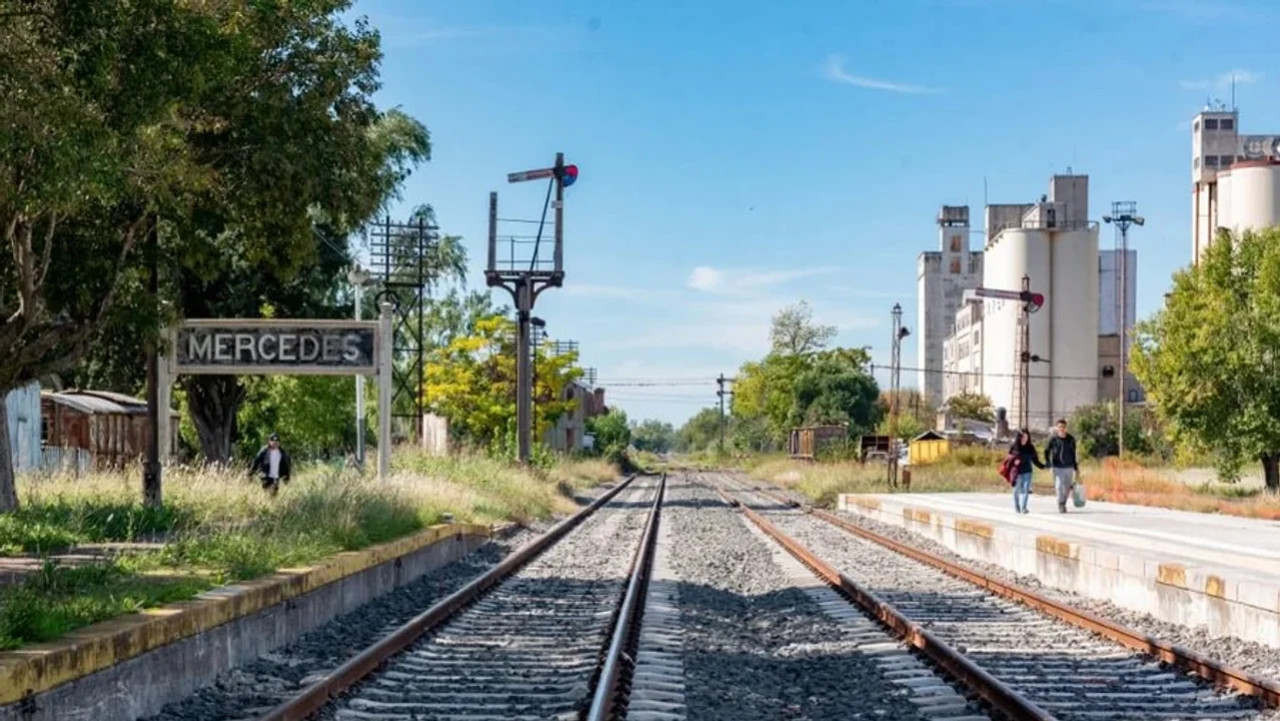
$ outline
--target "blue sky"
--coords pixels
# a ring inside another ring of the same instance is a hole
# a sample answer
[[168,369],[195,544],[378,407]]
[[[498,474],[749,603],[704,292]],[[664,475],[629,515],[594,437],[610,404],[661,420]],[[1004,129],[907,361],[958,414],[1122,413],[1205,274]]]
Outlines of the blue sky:
[[[544,293],[536,309],[552,337],[580,341],[583,365],[596,367],[611,400],[632,415],[679,422],[716,400],[714,378],[766,353],[769,317],[784,305],[804,298],[820,321],[838,326],[837,344],[871,347],[877,362],[888,360],[889,308],[897,301],[914,324],[917,254],[936,247],[935,213],[941,204],[969,204],[980,219],[985,176],[990,202],[1028,202],[1047,192],[1049,175],[1070,169],[1090,175],[1090,217],[1100,218],[1113,200],[1135,200],[1148,223],[1130,234],[1138,253],[1138,311],[1141,318],[1158,308],[1171,275],[1190,258],[1190,118],[1210,96],[1227,100],[1232,72],[1245,133],[1280,132],[1280,67],[1268,29],[1280,22],[1280,5],[1240,0],[909,0],[851,2],[756,0],[675,2],[358,0],[355,10],[383,33],[382,107],[399,106],[430,127],[435,156],[408,181],[398,215],[421,202],[433,203],[443,230],[464,236],[473,260],[472,287],[481,287],[488,191],[498,191],[503,215],[537,217],[544,184],[507,185],[506,172],[549,165],[557,150],[582,169],[579,181],[566,192],[565,288]],[[1104,226],[1100,244],[1112,247],[1112,230]]]

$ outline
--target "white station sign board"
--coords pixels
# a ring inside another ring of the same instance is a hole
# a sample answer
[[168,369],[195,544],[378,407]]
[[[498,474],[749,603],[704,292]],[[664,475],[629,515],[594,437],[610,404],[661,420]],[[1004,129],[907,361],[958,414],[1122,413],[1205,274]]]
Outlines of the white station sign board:
[[173,349],[174,372],[180,374],[225,374],[230,375],[287,374],[376,375],[378,368],[380,323],[374,321],[211,319],[185,321],[178,330]]

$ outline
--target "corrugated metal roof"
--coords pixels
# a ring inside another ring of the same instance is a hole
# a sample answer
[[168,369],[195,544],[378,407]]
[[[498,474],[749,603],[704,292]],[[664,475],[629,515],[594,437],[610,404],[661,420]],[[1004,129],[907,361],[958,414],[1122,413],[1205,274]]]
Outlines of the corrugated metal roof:
[[128,412],[125,408],[111,401],[94,396],[62,392],[57,393],[45,391],[41,393],[42,398],[46,398],[57,404],[65,406],[82,413],[91,414],[127,414]]
[[122,406],[146,406],[146,401],[126,394],[112,392],[108,391],[84,389],[72,389],[74,390],[63,391],[64,394],[86,396],[92,396],[104,399],[113,402]]

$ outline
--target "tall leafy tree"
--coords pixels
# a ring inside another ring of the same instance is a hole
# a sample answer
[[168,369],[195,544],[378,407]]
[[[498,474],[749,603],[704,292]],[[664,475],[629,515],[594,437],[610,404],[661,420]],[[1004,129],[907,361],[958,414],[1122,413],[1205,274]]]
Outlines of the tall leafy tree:
[[1197,265],[1177,272],[1164,309],[1137,327],[1132,366],[1155,408],[1175,437],[1215,449],[1222,475],[1234,479],[1245,460],[1261,463],[1268,490],[1280,491],[1280,362],[1280,229],[1274,227],[1261,232],[1221,233]]
[[770,337],[773,353],[785,355],[803,355],[818,351],[824,348],[836,334],[836,326],[815,323],[812,310],[807,302],[802,300],[779,311],[772,319]]
[[858,435],[874,427],[882,414],[878,402],[879,390],[869,372],[870,358],[866,349],[851,349],[839,348],[817,354],[810,366],[801,373],[796,380],[791,418],[794,425],[846,424],[850,435]]
[[[155,217],[184,218],[212,197],[229,190],[224,159],[203,153],[204,137],[241,131],[219,114],[218,96],[256,51],[240,18],[252,14],[224,5],[163,0],[103,0],[84,3],[32,0],[6,7],[0,20],[0,96],[8,101],[0,119],[0,227],[6,250],[0,255],[0,347],[9,350],[0,361],[0,394],[27,381],[71,368],[112,314],[149,331],[142,341],[154,341],[159,311],[153,302],[118,307],[120,298],[141,288],[139,247],[156,226]],[[17,506],[7,435],[0,432],[0,511]],[[266,254],[265,234],[245,241],[246,253]],[[278,15],[282,11],[259,4],[256,13]],[[0,403],[0,428],[6,423]]]

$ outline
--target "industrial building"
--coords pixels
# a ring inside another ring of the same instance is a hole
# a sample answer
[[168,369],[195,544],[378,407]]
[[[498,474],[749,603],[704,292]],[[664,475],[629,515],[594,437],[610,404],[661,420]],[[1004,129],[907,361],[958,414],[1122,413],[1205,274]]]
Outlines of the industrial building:
[[[1088,219],[1088,177],[1072,174],[1051,177],[1049,193],[1035,203],[986,206],[986,239],[981,261],[981,287],[1019,291],[1024,274],[1030,278],[1031,290],[1045,295],[1045,304],[1029,317],[1030,352],[1045,361],[1031,364],[1028,387],[1028,423],[1035,429],[1047,428],[1058,416],[1069,416],[1075,408],[1098,401],[1100,388],[1106,388],[1099,339],[1102,329],[1117,337],[1114,348],[1102,348],[1117,355],[1112,368],[1118,363],[1118,332],[1121,310],[1118,276],[1118,251],[1098,251],[1098,224]],[[1017,360],[1021,302],[987,299],[960,307],[951,317],[941,372],[929,374],[940,377],[943,400],[963,391],[988,395],[994,407],[1007,409],[1012,423],[1021,415],[1016,381],[1021,367]],[[1132,325],[1136,283],[1136,252],[1130,249],[1126,265],[1128,318]],[[935,313],[922,295],[923,316]]]
[[1242,135],[1239,131],[1238,109],[1212,109],[1207,107],[1192,119],[1192,260],[1197,263],[1218,230],[1223,228],[1238,232],[1260,229],[1280,223],[1280,133],[1268,135]]
[[955,314],[962,307],[964,291],[976,287],[983,276],[983,252],[970,250],[969,206],[943,206],[938,215],[939,251],[923,251],[918,258],[918,281],[917,328],[920,334],[917,343],[919,388],[928,402],[936,403],[945,398],[943,367],[944,363],[944,342],[951,330]]

